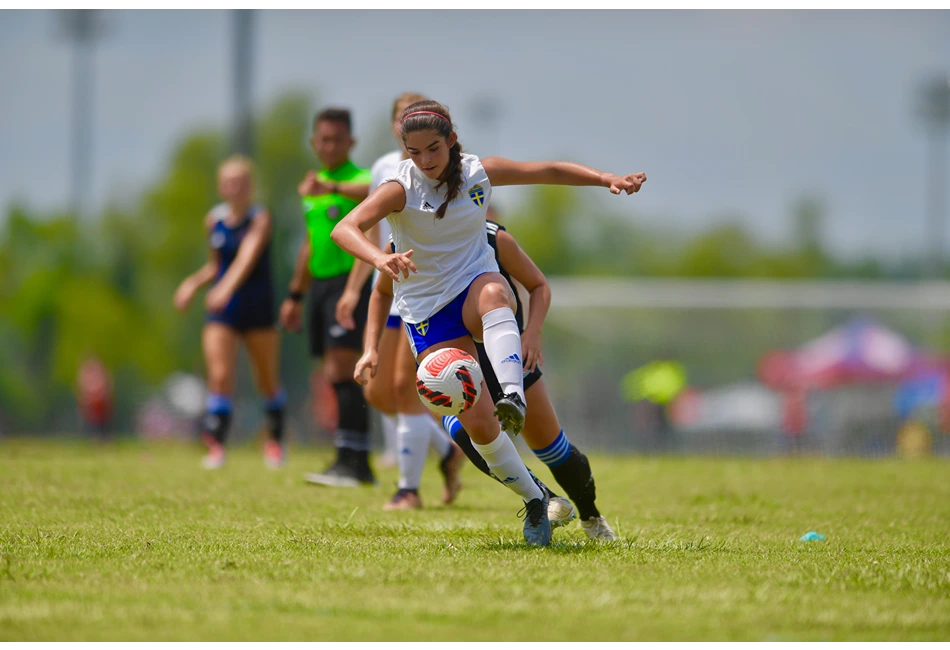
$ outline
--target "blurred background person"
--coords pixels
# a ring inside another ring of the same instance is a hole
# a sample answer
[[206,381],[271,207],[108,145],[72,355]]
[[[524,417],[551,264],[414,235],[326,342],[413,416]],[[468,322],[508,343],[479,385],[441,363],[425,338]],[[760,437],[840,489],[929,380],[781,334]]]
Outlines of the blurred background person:
[[655,449],[662,451],[672,451],[674,447],[673,430],[670,422],[669,411],[671,405],[676,398],[686,387],[686,369],[673,355],[658,359],[630,371],[622,380],[621,391],[626,402],[634,403],[639,413],[647,412],[648,427],[653,436]]
[[174,295],[174,305],[181,311],[185,311],[198,290],[208,284],[214,283],[205,300],[207,316],[202,333],[202,345],[207,369],[208,393],[202,438],[209,451],[202,462],[207,469],[217,469],[225,462],[225,445],[232,417],[238,346],[243,343],[250,359],[258,389],[264,398],[268,436],[264,449],[265,463],[274,469],[284,463],[283,429],[286,395],[279,382],[278,369],[279,338],[275,325],[270,253],[272,225],[270,213],[261,205],[254,203],[254,181],[251,160],[241,156],[233,156],[221,164],[218,173],[218,193],[224,201],[213,208],[204,219],[209,241],[209,261],[181,283]]
[[[335,391],[338,412],[337,425],[333,435],[337,455],[333,464],[323,472],[306,474],[305,480],[316,484],[340,487],[353,487],[375,484],[375,477],[369,464],[370,438],[369,410],[361,387],[353,379],[354,366],[362,351],[362,341],[371,287],[368,281],[373,269],[340,249],[329,237],[333,227],[367,196],[371,177],[370,171],[357,166],[349,159],[355,143],[350,111],[343,108],[328,108],[315,115],[310,143],[322,167],[318,172],[308,171],[299,187],[308,235],[298,252],[294,273],[289,285],[289,294],[281,306],[280,319],[282,326],[291,331],[301,330],[304,292],[309,292],[307,309],[308,335],[311,356],[322,361],[321,370]],[[378,243],[378,229],[368,234]]]
[[80,367],[77,380],[78,405],[80,414],[85,432],[95,438],[104,440],[109,437],[111,420],[114,408],[114,398],[112,378],[110,372],[97,356],[89,356]]

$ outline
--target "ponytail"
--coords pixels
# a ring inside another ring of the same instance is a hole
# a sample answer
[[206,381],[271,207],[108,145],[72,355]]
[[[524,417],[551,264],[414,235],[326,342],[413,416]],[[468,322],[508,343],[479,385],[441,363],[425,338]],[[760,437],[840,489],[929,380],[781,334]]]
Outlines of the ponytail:
[[449,154],[449,162],[444,173],[444,177],[435,188],[438,189],[442,184],[446,184],[447,190],[446,199],[438,208],[435,215],[437,219],[442,219],[446,212],[449,203],[457,197],[461,189],[462,181],[462,173],[461,156],[462,148],[460,143],[457,141],[451,148]]

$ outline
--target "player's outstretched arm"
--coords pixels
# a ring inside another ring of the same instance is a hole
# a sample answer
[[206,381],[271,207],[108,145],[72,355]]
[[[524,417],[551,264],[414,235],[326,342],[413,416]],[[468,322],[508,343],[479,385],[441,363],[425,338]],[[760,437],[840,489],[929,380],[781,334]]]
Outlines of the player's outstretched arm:
[[507,231],[499,230],[496,236],[499,264],[529,292],[529,308],[522,339],[524,366],[526,370],[533,372],[539,364],[543,364],[543,356],[541,350],[541,331],[551,303],[551,292],[549,283],[544,275],[529,256],[520,247],[514,238]]
[[393,301],[393,279],[381,273],[370,299],[363,345],[364,353],[356,365],[353,378],[362,385],[366,385],[368,381],[367,372],[370,378],[376,376],[378,365],[378,345]]
[[642,172],[620,176],[602,171],[576,163],[560,161],[544,162],[519,162],[497,157],[489,157],[481,161],[489,180],[493,186],[541,184],[556,185],[607,187],[614,194],[625,192],[629,194],[639,191],[641,186],[646,180],[646,175]]
[[[184,279],[176,290],[173,300],[176,308],[180,311],[185,311],[197,291],[214,280],[217,274],[219,266],[219,257],[217,251],[209,247],[209,254],[208,261],[195,272]],[[215,221],[210,213],[206,215],[205,224],[206,231],[209,235]]]

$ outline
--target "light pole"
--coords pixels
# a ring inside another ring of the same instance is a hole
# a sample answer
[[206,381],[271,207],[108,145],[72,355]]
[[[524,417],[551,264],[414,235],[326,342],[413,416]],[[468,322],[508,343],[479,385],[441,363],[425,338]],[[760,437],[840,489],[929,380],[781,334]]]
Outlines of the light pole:
[[232,44],[233,103],[234,117],[231,148],[232,152],[252,156],[254,147],[252,93],[252,69],[254,45],[253,39],[255,14],[253,9],[232,10],[233,39]]
[[94,113],[93,99],[95,87],[93,59],[94,44],[103,32],[102,10],[61,10],[59,14],[61,30],[65,37],[73,43],[70,172],[70,200],[74,213],[80,216],[88,212],[92,178]]
[[939,76],[929,81],[922,87],[920,95],[919,112],[928,132],[927,208],[926,233],[928,253],[925,265],[925,276],[935,278],[940,275],[943,263],[943,252],[945,235],[947,163],[947,135],[950,130],[950,76]]

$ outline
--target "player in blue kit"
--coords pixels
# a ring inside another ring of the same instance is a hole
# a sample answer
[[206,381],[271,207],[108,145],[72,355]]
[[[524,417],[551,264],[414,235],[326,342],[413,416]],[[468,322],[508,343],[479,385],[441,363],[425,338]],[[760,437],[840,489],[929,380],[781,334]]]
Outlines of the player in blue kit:
[[174,295],[175,308],[185,311],[197,291],[209,283],[214,284],[204,300],[208,315],[201,335],[207,371],[208,394],[201,438],[209,450],[202,463],[208,469],[218,469],[225,461],[225,444],[232,417],[232,397],[235,387],[238,346],[243,343],[247,349],[258,388],[264,398],[268,435],[264,450],[266,465],[275,468],[284,463],[283,426],[286,395],[279,382],[278,371],[279,338],[275,325],[275,312],[269,248],[272,230],[271,216],[264,207],[254,202],[253,168],[249,159],[234,155],[221,164],[218,173],[218,193],[224,201],[212,208],[204,220],[209,242],[209,261],[180,284]]

